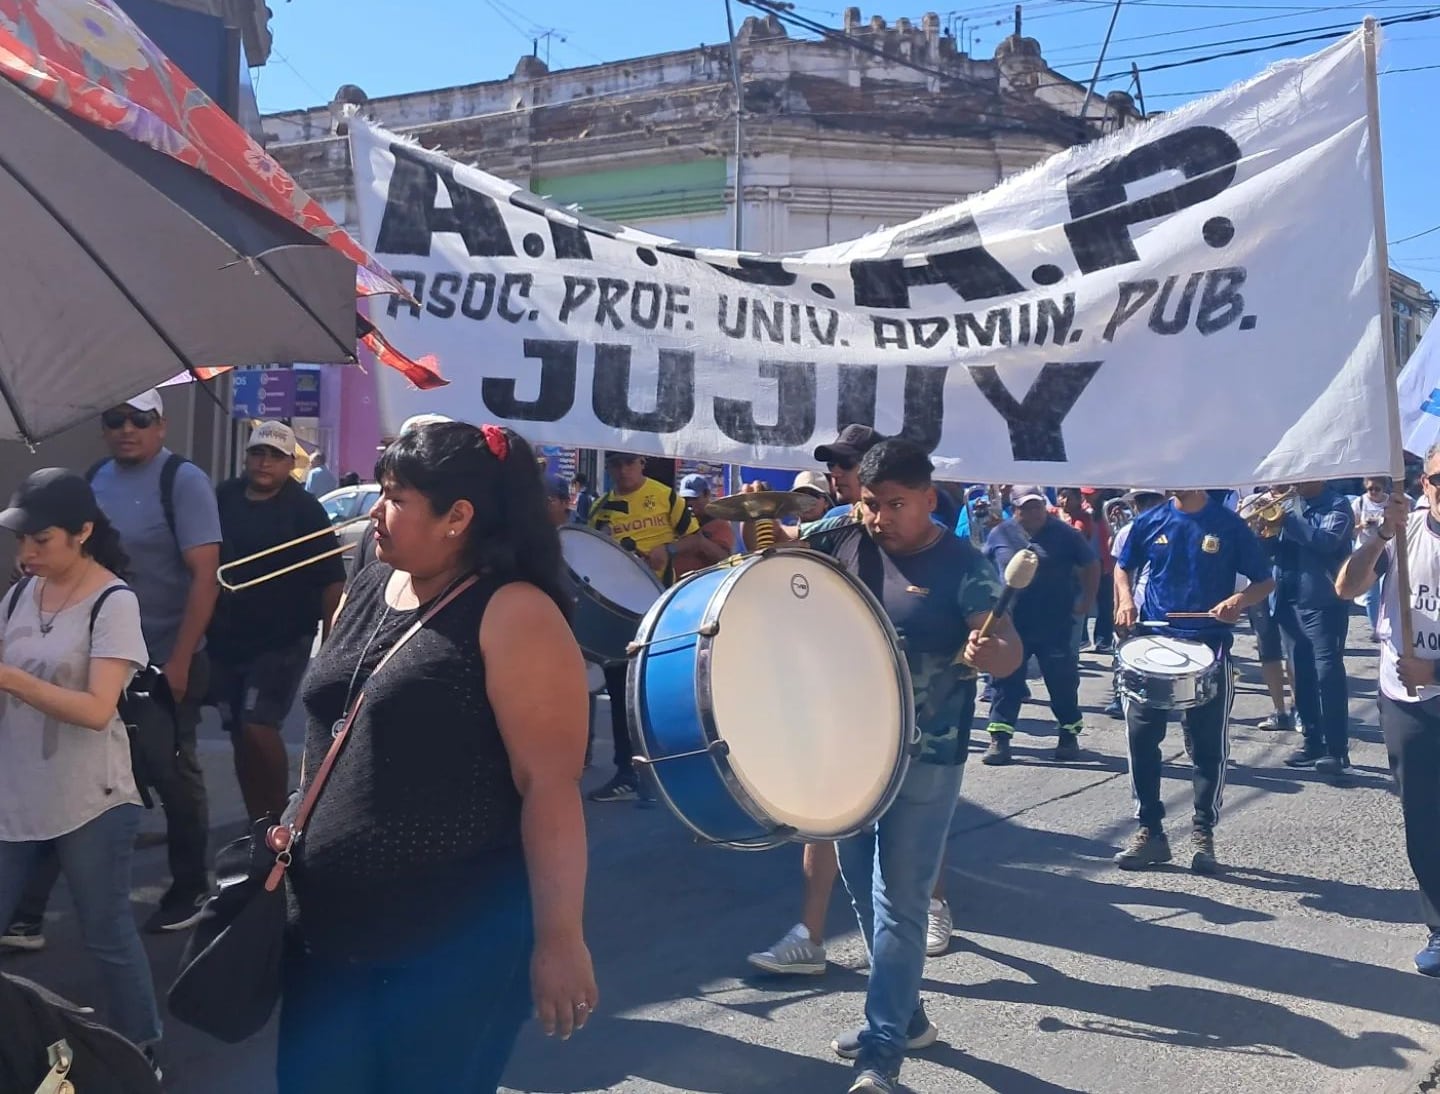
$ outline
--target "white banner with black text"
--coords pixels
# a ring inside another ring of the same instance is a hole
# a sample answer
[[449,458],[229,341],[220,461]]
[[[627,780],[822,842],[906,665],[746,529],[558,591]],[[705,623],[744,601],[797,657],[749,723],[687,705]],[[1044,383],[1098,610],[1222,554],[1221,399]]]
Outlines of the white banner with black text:
[[1361,31],[1340,43],[1162,117],[1059,154],[991,190],[902,226],[804,253],[767,256],[701,249],[588,217],[358,119],[350,127],[362,243],[414,291],[418,307],[394,298],[371,317],[407,355],[437,354],[450,387],[422,393],[380,370],[384,427],[422,410],[510,425],[536,444],[564,444],[773,467],[813,467],[812,449],[852,421],[913,438],[929,448],[943,480],[1197,487],[1386,472],[1392,454],[1384,362],[1384,271],[1378,268],[1366,48]]

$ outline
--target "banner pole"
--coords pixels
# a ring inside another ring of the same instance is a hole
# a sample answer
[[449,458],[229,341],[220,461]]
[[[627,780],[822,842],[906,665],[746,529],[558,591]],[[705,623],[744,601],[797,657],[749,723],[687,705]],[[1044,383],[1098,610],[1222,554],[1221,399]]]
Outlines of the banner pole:
[[[1404,493],[1405,471],[1397,382],[1398,378],[1389,285],[1388,240],[1384,198],[1379,117],[1376,20],[1368,15],[1363,24],[1365,59],[1367,110],[1369,122],[1368,141],[1371,171],[1373,215],[1382,342],[1382,364],[1391,442],[1391,466],[1392,488]],[[1414,647],[1413,624],[1410,611],[1411,590],[1406,529],[1398,529],[1394,545],[1402,656],[1411,656]],[[1407,689],[1413,697],[1415,689]]]

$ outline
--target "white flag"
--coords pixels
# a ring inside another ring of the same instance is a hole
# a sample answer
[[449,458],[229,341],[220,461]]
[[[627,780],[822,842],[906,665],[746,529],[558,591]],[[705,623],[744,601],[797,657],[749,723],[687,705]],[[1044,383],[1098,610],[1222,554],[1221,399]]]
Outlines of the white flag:
[[373,317],[390,341],[410,355],[436,353],[451,387],[421,394],[381,371],[383,418],[389,427],[422,410],[510,425],[536,443],[581,445],[773,467],[813,467],[812,449],[852,421],[923,442],[944,479],[1122,486],[1141,481],[1190,488],[1386,472],[1391,452],[1383,342],[1385,270],[1378,269],[1365,35],[1359,31],[1334,46],[1144,124],[1064,152],[987,192],[898,228],[807,252],[768,257],[693,248],[552,205],[518,187],[357,120],[350,127],[362,243],[414,290],[419,308],[396,301]]
[[1397,384],[1403,446],[1406,451],[1424,457],[1432,446],[1440,441],[1440,335],[1434,334],[1436,326],[1428,329],[1398,377]]

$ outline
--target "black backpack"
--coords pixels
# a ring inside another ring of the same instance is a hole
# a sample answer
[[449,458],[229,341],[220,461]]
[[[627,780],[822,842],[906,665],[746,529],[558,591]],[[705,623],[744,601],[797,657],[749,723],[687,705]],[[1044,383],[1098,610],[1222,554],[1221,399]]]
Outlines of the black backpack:
[[27,980],[0,973],[0,1091],[12,1094],[159,1094],[162,1088],[147,1058],[136,1046],[115,1032],[97,1023],[76,1005]]
[[[162,467],[160,474],[160,491],[162,508],[165,520],[173,538],[178,538],[174,498],[176,478],[181,467],[190,461],[178,454],[171,453]],[[86,482],[93,484],[95,477],[101,469],[113,461],[108,458],[93,464],[85,473]]]
[[[163,671],[151,663],[136,673],[120,697],[118,711],[126,727],[130,748],[132,770],[141,799],[147,809],[155,805],[148,788],[159,786],[173,775],[178,764],[179,738],[177,705]],[[7,624],[32,577],[25,575],[16,583],[6,601],[4,619]],[[89,624],[92,633],[101,608],[111,595],[120,591],[131,591],[127,585],[111,585],[100,593],[91,609]]]

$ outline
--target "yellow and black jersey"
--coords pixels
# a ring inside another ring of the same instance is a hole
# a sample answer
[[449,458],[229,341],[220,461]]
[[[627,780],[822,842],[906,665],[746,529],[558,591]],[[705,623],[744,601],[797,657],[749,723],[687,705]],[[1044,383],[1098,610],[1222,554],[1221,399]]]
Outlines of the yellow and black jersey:
[[[592,507],[588,522],[589,526],[608,533],[618,542],[627,539],[634,541],[635,549],[642,555],[673,542],[695,529],[695,517],[675,489],[647,477],[637,490],[627,494],[619,494],[612,490],[604,494]],[[664,578],[666,570],[662,569],[655,572]]]

